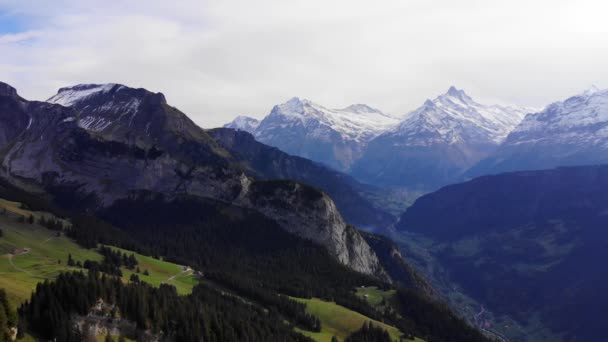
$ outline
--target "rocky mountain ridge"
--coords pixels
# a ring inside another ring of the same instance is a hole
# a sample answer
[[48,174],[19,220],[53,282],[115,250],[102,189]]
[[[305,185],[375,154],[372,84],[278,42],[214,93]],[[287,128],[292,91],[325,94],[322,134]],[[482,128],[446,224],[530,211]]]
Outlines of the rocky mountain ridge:
[[[59,196],[66,193],[78,199],[69,204],[84,210],[95,211],[140,190],[152,191],[169,195],[188,194],[251,207],[264,213],[290,232],[325,246],[331,254],[344,264],[358,271],[388,279],[375,254],[355,229],[349,229],[330,198],[320,191],[289,182],[287,187],[274,188],[272,184],[257,181],[246,175],[230,154],[216,143],[214,139],[180,112],[167,104],[162,95],[118,85],[75,87],[70,88],[79,91],[86,87],[87,96],[69,95],[71,107],[50,103],[25,101],[17,97],[16,92],[4,85],[6,96],[0,96],[0,128],[14,126],[13,135],[7,135],[2,146],[3,176],[14,184]],[[126,105],[134,102],[133,98],[141,100],[137,106]]]

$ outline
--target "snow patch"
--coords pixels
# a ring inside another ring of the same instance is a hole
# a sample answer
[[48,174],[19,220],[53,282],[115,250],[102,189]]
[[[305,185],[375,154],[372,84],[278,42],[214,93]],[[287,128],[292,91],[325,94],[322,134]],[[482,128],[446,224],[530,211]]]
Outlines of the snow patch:
[[109,84],[83,84],[72,87],[65,88],[61,88],[58,93],[47,100],[47,102],[58,104],[68,107],[73,105],[78,102],[89,97],[94,94],[102,92],[105,93],[112,89],[116,84],[111,83]]

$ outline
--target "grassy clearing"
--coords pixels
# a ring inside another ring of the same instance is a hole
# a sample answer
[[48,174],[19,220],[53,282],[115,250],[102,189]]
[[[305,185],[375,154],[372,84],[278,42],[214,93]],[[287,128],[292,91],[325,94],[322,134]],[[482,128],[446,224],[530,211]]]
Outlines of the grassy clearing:
[[[198,284],[198,279],[194,275],[194,271],[190,270],[184,270],[183,266],[146,256],[119,248],[113,247],[112,248],[123,253],[134,254],[137,260],[140,271],[138,275],[140,280],[155,286],[159,286],[164,283],[175,286],[179,294],[187,294],[191,293],[194,286]],[[123,280],[128,281],[130,276],[136,272],[123,267],[121,270],[123,274]],[[143,274],[144,270],[149,272],[148,276]]]
[[[296,300],[306,304],[308,312],[321,320],[322,328],[320,333],[298,330],[302,333],[318,342],[331,342],[332,336],[336,336],[341,341],[354,332],[360,329],[366,321],[372,322],[373,324],[381,327],[389,332],[392,340],[398,341],[402,334],[398,329],[380,322],[373,320],[368,317],[339,305],[333,302],[327,302],[316,298],[310,299],[293,298]],[[416,341],[422,341],[417,338]]]
[[[76,268],[67,266],[68,253],[77,261],[92,260],[101,260],[101,256],[95,251],[82,248],[61,233],[58,237],[57,233],[35,224],[22,223],[17,221],[18,216],[11,211],[7,210],[8,214],[0,215],[0,228],[3,232],[3,236],[0,240],[0,288],[5,288],[12,304],[16,306],[30,297],[32,291],[38,283],[48,279],[53,279],[61,272],[78,270]],[[14,250],[27,248],[28,252],[12,256],[12,265],[10,255]],[[31,212],[15,206],[15,211],[28,217]],[[7,201],[1,200],[5,208]],[[44,213],[32,213],[42,215],[51,215]]]
[[388,303],[393,298],[396,293],[396,290],[383,291],[374,286],[370,287],[361,287],[356,289],[356,294],[360,297],[366,300],[370,304],[375,307],[379,307],[383,306],[383,301]]

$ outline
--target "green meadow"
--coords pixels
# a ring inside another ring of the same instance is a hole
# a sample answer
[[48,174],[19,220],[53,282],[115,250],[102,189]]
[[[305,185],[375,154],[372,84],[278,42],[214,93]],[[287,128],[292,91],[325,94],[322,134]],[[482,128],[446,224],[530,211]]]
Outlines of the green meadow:
[[[387,330],[393,341],[399,341],[402,334],[398,329],[389,325],[373,320],[368,317],[332,302],[323,301],[317,298],[307,299],[294,298],[294,299],[307,305],[307,311],[311,314],[319,318],[321,322],[321,332],[313,332],[297,329],[302,333],[318,342],[331,342],[332,337],[336,336],[340,341],[344,341],[345,338],[362,327],[365,322],[370,322]],[[417,339],[414,341],[423,341]]]
[[[189,269],[185,270],[183,266],[146,256],[123,249],[112,247],[115,250],[128,254],[134,254],[138,262],[140,273],[136,273],[136,270],[129,270],[124,267],[120,268],[123,274],[123,280],[128,281],[132,274],[138,275],[139,279],[154,286],[160,286],[160,284],[167,284],[175,286],[179,294],[187,294],[191,293],[193,288],[198,282],[193,270]],[[150,275],[143,274],[146,269]]]

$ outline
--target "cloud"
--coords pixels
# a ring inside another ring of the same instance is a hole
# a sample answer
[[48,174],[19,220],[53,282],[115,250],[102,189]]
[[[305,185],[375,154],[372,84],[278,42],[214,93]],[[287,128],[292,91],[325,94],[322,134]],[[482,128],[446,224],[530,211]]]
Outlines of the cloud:
[[240,113],[259,117],[268,113],[272,106],[293,96],[305,97],[331,107],[343,107],[351,103],[366,103],[396,114],[408,112],[453,84],[465,89],[475,97],[488,102],[512,103],[537,107],[580,91],[593,83],[608,87],[608,69],[604,65],[608,55],[608,23],[602,17],[608,7],[599,1],[482,1],[388,0],[373,4],[368,1],[296,1],[245,0],[201,1],[78,1],[58,0],[53,2],[0,0],[0,9],[27,21],[24,32],[0,35],[0,79],[13,84],[28,99],[47,99],[61,86],[89,82],[116,82],[163,92],[171,103],[184,111],[205,128],[220,125]]

